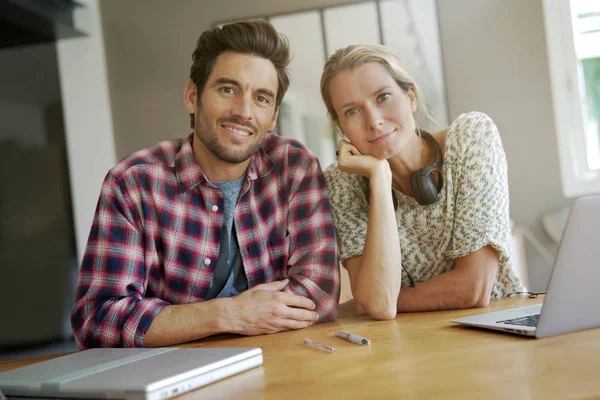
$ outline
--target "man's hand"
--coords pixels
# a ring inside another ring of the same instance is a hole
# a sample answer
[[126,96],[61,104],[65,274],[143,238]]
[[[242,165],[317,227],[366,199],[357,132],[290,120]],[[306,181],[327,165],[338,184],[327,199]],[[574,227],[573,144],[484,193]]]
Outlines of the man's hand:
[[374,178],[382,174],[391,181],[391,171],[387,160],[380,160],[373,156],[369,155],[363,155],[356,147],[346,140],[341,140],[338,144],[338,165],[340,170],[347,173],[358,174],[370,179]]
[[306,328],[318,320],[318,314],[314,311],[315,305],[313,301],[305,297],[280,291],[290,282],[286,279],[281,281],[276,281],[259,285],[248,290],[235,297],[230,298],[222,316],[227,327],[225,331],[247,335],[255,335],[273,333],[286,330]]

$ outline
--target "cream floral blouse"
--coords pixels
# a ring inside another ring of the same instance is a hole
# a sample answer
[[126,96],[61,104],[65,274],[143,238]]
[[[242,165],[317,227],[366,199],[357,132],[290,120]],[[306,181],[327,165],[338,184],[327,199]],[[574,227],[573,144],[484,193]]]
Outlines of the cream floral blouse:
[[[393,189],[398,204],[396,215],[403,264],[417,284],[453,269],[455,260],[488,245],[499,252],[499,267],[491,294],[491,298],[498,298],[523,289],[520,281],[511,267],[510,244],[509,201],[507,179],[507,164],[499,132],[491,118],[481,112],[470,112],[459,116],[448,129],[446,136],[443,164],[444,185],[440,202],[427,206],[420,206],[415,199]],[[341,261],[361,255],[364,247],[368,223],[367,180],[359,175],[344,173],[334,163],[325,172],[334,219]],[[397,270],[402,276],[402,286],[409,286],[409,280],[398,261]]]

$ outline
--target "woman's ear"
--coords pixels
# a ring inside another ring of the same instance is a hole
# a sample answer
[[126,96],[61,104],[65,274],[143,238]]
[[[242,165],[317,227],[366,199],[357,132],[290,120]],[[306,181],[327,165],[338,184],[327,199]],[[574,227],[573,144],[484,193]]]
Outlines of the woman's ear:
[[340,138],[349,142],[348,138],[345,136],[340,126],[338,121],[334,121],[334,129],[337,134]]
[[413,86],[412,86],[408,89],[407,94],[407,95],[410,101],[411,110],[413,113],[416,112],[417,108],[417,101],[415,91]]

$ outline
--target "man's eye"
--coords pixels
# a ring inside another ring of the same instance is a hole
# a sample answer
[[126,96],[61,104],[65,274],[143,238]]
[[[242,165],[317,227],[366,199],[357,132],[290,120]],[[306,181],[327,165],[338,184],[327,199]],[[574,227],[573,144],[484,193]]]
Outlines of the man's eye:
[[233,88],[229,87],[223,87],[222,89],[221,87],[221,92],[225,94],[232,94],[233,92]]
[[262,103],[269,103],[269,99],[267,97],[263,96],[257,96],[257,100]]

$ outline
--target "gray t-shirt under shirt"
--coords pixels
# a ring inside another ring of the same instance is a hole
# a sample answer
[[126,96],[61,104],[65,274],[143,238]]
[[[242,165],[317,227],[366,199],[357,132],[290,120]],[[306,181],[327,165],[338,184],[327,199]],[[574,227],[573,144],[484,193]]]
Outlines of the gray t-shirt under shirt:
[[207,298],[209,299],[217,297],[224,289],[229,277],[233,274],[233,286],[237,292],[241,292],[247,289],[247,280],[243,269],[233,222],[235,208],[244,179],[243,177],[237,180],[225,182],[211,182],[216,186],[220,188],[224,196],[224,206],[223,237],[221,243],[219,254],[212,285],[209,291]]

